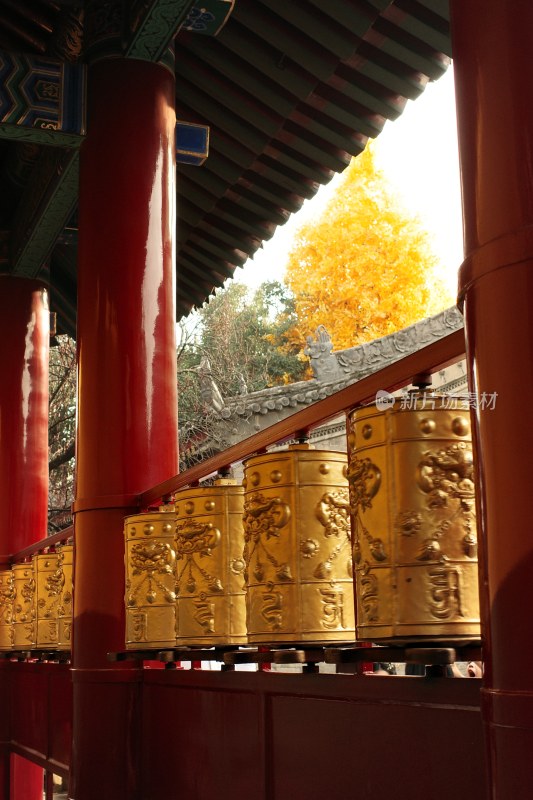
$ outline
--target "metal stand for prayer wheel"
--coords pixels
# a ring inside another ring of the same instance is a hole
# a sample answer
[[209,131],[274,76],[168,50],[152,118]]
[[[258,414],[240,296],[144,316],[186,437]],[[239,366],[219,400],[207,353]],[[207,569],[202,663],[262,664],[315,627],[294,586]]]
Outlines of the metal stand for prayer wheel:
[[480,640],[477,546],[472,454],[468,403],[464,398],[440,396],[427,392],[412,392],[382,412],[373,406],[352,412],[348,419],[348,453],[356,601],[356,630],[358,640],[404,644],[423,641],[440,642]]
[[29,561],[13,565],[13,574],[15,595],[13,607],[13,646],[15,650],[26,650],[34,648],[36,644],[36,605],[35,601],[36,587],[33,565]]
[[203,647],[246,644],[247,638],[244,578],[243,488],[230,479],[220,478],[213,486],[185,489],[176,494],[176,528],[177,644]]
[[13,649],[13,629],[12,625],[13,615],[13,606],[15,594],[13,578],[13,574],[11,570],[2,570],[0,573],[0,651],[9,651]]
[[306,444],[292,446],[287,450],[252,457],[245,462],[245,499],[244,512],[248,634],[250,643],[316,643],[349,642],[354,640],[354,617],[351,550],[350,542],[348,485],[346,477],[346,457],[343,453],[313,450]]
[[175,527],[175,517],[172,506],[168,511],[154,512],[126,517],[124,527],[125,541],[126,591],[126,649],[130,650],[167,648],[175,646],[175,632],[176,616],[174,531]]

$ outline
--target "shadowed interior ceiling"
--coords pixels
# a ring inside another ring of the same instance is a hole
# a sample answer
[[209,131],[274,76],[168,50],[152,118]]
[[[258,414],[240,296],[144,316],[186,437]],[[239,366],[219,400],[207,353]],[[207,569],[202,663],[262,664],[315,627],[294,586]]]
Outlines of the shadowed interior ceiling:
[[[210,153],[202,167],[179,165],[177,187],[177,317],[202,303],[298,209],[365,147],[367,140],[378,135],[387,120],[397,118],[408,99],[414,99],[446,70],[451,56],[447,0],[236,0],[232,14],[218,36],[202,36],[181,28],[176,38],[176,103],[178,119],[210,125]],[[36,276],[49,278],[52,310],[57,312],[59,330],[75,335],[77,230],[76,223],[77,164],[68,150],[29,142],[0,139],[0,221],[5,271],[22,270],[27,247],[28,199],[43,191],[37,179],[44,149],[71,178],[62,200],[66,223],[33,251]],[[0,50],[53,56],[75,62],[82,52],[83,3],[0,0]],[[41,203],[38,214],[47,214],[47,203]],[[18,262],[13,256],[13,241],[17,242]]]

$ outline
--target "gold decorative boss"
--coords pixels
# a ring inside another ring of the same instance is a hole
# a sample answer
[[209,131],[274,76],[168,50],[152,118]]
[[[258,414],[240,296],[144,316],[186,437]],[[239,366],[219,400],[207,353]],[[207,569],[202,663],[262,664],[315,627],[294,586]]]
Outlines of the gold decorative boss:
[[373,406],[350,413],[348,421],[349,476],[357,611],[357,639],[363,640],[404,643],[423,641],[442,642],[479,638],[478,568],[473,465],[468,402],[464,398],[438,396],[429,392],[412,393],[382,412]]
[[336,452],[316,451],[305,445],[294,445],[285,450],[252,457],[245,462],[245,495],[244,514],[248,633],[250,643],[346,642],[354,639],[354,624],[352,566],[349,527],[349,504],[345,454]]

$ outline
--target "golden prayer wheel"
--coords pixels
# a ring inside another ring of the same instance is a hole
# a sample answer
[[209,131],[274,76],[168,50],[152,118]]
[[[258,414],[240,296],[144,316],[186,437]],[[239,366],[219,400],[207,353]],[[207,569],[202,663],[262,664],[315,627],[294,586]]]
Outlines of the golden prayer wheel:
[[13,576],[12,570],[2,570],[0,573],[0,651],[8,651],[13,649],[13,628],[12,624],[13,616],[13,606],[15,594]]
[[37,620],[36,629],[36,648],[41,649],[57,649],[58,643],[58,610],[64,578],[56,551],[44,554],[38,554],[32,557],[36,584],[36,616]]
[[177,644],[182,645],[211,646],[247,644],[246,611],[244,584],[244,561],[243,557],[244,537],[242,520],[243,508],[243,488],[233,480],[221,478],[212,486],[189,488],[176,493],[177,618]]
[[62,586],[59,599],[58,612],[58,650],[71,650],[71,644],[73,609],[73,544],[65,544],[57,547],[58,562],[63,575]]
[[36,602],[35,598],[36,590],[36,584],[32,562],[22,562],[13,566],[14,587],[15,593],[13,612],[13,645],[15,650],[24,650],[33,649],[36,644]]
[[382,411],[372,407],[353,411],[348,417],[348,445],[354,569],[356,592],[357,639],[401,644],[424,641],[441,643],[480,639],[477,548],[473,465],[468,401],[463,398],[413,392]]
[[324,643],[354,641],[354,609],[350,536],[348,484],[346,477],[346,457],[344,453],[314,450],[304,444],[291,446],[286,450],[252,457],[245,462],[245,499],[244,512],[248,631],[250,643]]
[[124,527],[125,541],[126,593],[126,650],[167,648],[175,646],[175,623],[176,619],[175,600],[175,563],[174,540],[175,516],[171,506],[168,511],[153,512],[126,517]]

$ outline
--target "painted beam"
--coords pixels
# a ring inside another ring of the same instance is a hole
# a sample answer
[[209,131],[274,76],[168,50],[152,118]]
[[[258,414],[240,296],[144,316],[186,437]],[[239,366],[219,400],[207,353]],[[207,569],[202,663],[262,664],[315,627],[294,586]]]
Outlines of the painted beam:
[[43,144],[78,148],[86,132],[85,106],[86,67],[62,62],[53,58],[0,51],[0,137]]
[[[78,147],[85,133],[86,68],[43,57],[16,56],[0,53],[0,85],[5,86],[0,101],[0,136],[66,147]],[[41,155],[34,178],[25,193],[19,206],[11,240],[11,274],[32,278],[38,275],[77,202],[79,160],[77,155],[47,149]],[[154,62],[163,59],[180,27],[210,35],[217,35],[233,9],[234,0],[156,0],[150,3],[144,0],[138,0],[133,7],[130,22],[134,31],[126,48],[125,56]],[[176,125],[176,154],[178,163],[201,165],[209,154],[209,127],[180,121]]]
[[22,277],[36,277],[46,261],[58,237],[76,206],[78,193],[79,155],[78,151],[67,151],[56,148],[44,148],[35,169],[33,179],[26,188],[18,208],[12,232],[11,249],[11,274]]
[[149,2],[138,0],[134,4],[130,17],[131,37],[126,48],[125,56],[155,62],[162,60],[176,35],[181,29],[210,36],[216,36],[224,26],[233,10],[235,0],[153,0]]
[[182,25],[188,17],[189,13],[195,4],[194,0],[154,0],[148,3],[144,0],[137,0],[133,5],[130,20],[132,33],[124,54],[128,58],[134,58],[153,62],[157,62],[162,59]]

